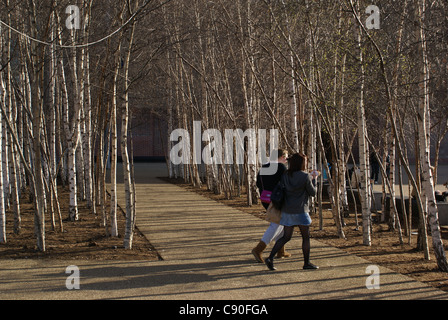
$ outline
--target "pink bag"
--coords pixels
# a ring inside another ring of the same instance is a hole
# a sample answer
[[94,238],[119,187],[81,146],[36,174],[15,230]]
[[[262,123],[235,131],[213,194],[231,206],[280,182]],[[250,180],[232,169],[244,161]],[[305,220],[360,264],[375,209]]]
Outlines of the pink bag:
[[271,197],[272,191],[264,190],[264,186],[262,177],[260,178],[263,190],[261,193],[260,198],[261,202],[266,203],[271,203]]
[[263,190],[260,196],[260,198],[261,202],[268,203],[272,202],[271,201],[271,197],[272,191],[264,190]]

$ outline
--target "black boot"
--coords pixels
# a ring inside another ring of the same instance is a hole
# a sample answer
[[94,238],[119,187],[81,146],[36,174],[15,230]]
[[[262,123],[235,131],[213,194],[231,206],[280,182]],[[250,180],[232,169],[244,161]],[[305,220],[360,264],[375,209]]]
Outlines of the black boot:
[[269,269],[273,271],[273,270],[277,270],[276,269],[273,264],[273,259],[269,258],[267,258],[266,260],[265,258],[265,263]]
[[303,269],[308,270],[314,270],[319,269],[319,267],[313,264],[308,262],[309,263],[304,264]]

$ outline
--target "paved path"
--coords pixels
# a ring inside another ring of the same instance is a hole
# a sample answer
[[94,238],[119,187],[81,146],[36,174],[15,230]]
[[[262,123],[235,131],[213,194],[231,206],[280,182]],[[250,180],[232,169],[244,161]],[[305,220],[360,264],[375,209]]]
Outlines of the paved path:
[[[253,246],[257,243],[267,227],[266,222],[156,178],[167,174],[164,164],[136,164],[138,216],[137,225],[161,254],[163,261],[75,261],[9,260],[0,262],[0,299],[140,299],[163,300],[207,300],[306,299],[448,299],[448,293],[441,291],[380,266],[379,289],[366,289],[366,282],[370,274],[365,273],[369,262],[313,240],[311,254],[312,262],[320,266],[318,271],[302,271],[302,256],[300,248],[300,236],[296,235],[288,246],[288,251],[292,252],[293,257],[276,262],[278,270],[274,272],[268,271],[265,265],[256,263],[250,253]],[[66,267],[70,265],[76,265],[80,271],[80,290],[66,290]]]

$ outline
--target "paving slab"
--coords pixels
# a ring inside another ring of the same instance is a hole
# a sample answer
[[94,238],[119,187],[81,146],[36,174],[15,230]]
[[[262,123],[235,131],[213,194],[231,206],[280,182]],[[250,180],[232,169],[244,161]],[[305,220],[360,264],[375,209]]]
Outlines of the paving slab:
[[[311,261],[321,267],[318,271],[302,270],[301,238],[296,233],[286,249],[293,254],[291,258],[276,261],[277,271],[269,271],[265,265],[255,262],[250,252],[266,230],[268,223],[243,212],[166,182],[156,177],[166,176],[166,166],[162,164],[136,164],[135,168],[137,197],[137,225],[162,256],[162,261],[90,261],[2,260],[0,266],[0,299],[90,300],[94,299],[155,300],[177,300],[181,301],[202,300],[357,300],[436,300],[448,298],[448,293],[444,292],[383,267],[378,267],[378,277],[370,272],[372,263],[336,248],[331,247],[313,239],[311,243]],[[79,271],[79,289],[67,290],[67,279],[72,274],[65,269],[73,264]],[[119,192],[119,203],[123,206],[123,192]]]

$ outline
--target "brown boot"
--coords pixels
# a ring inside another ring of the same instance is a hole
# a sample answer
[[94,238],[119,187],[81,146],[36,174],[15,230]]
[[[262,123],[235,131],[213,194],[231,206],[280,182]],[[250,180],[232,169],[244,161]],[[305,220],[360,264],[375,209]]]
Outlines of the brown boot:
[[267,245],[262,241],[260,241],[255,248],[252,249],[252,253],[257,261],[261,263],[264,263],[264,259],[262,258],[262,254],[265,249]]
[[277,253],[277,258],[286,258],[291,257],[291,254],[285,251],[285,247],[283,246]]

